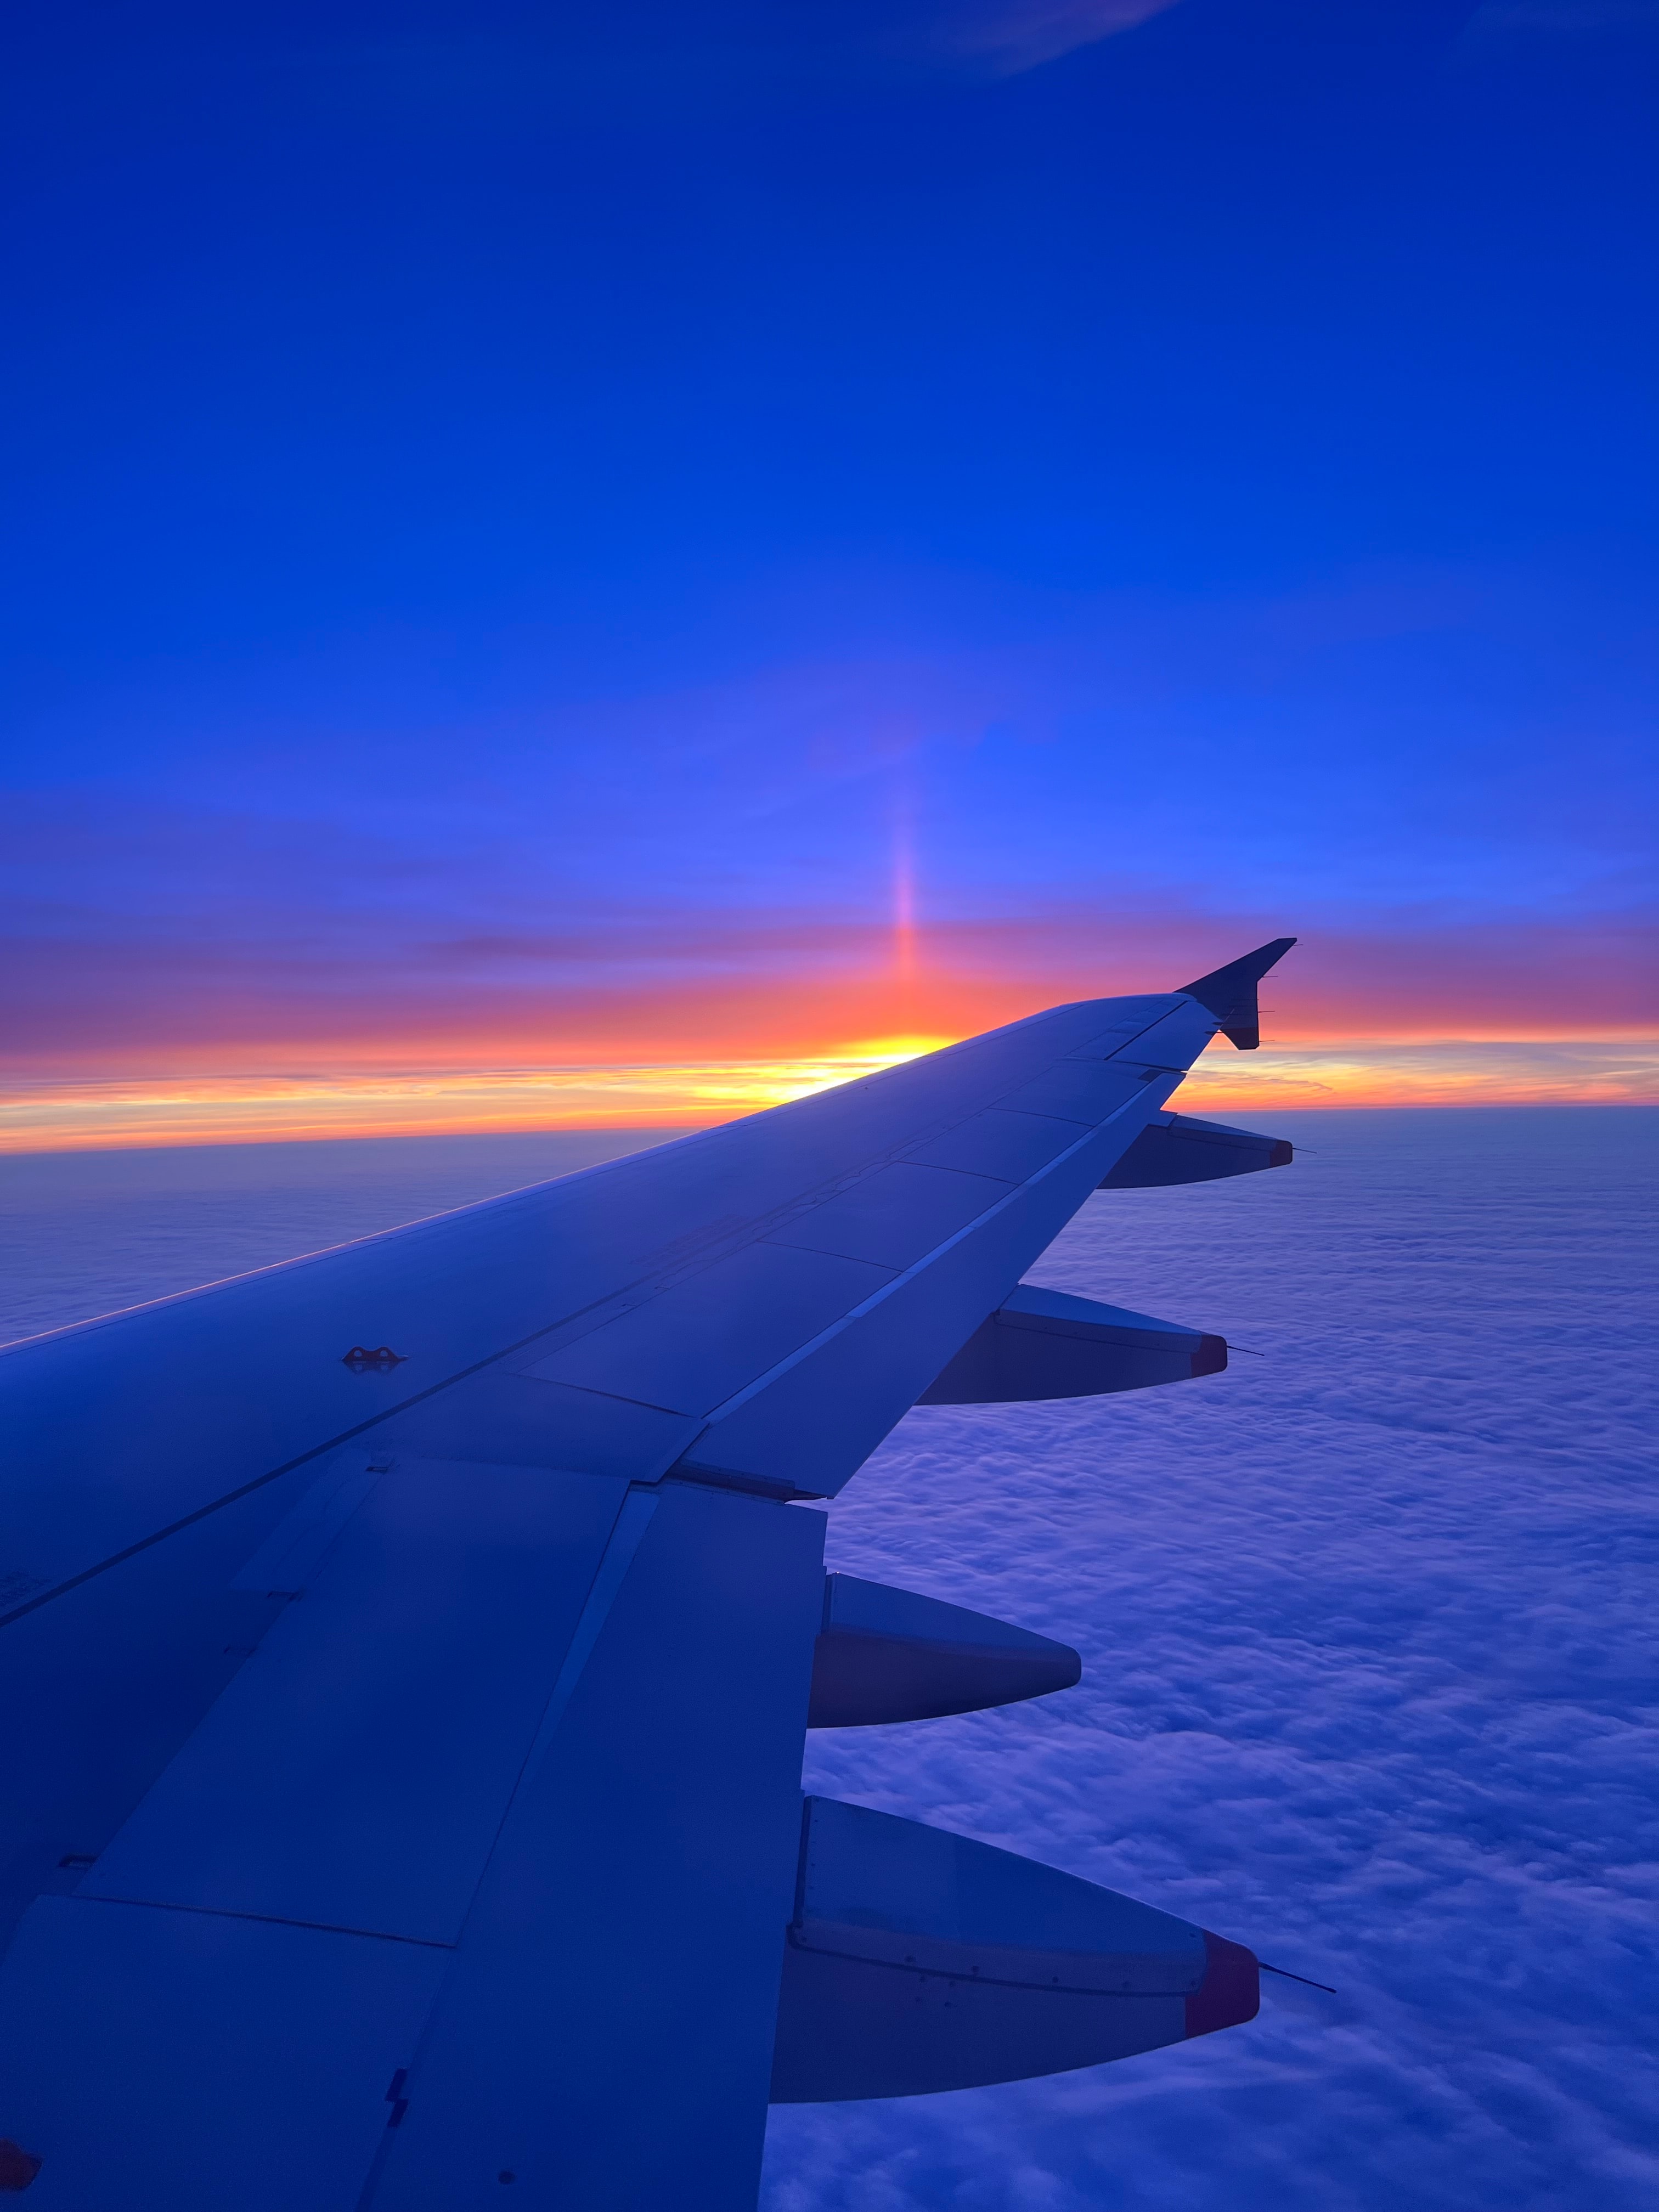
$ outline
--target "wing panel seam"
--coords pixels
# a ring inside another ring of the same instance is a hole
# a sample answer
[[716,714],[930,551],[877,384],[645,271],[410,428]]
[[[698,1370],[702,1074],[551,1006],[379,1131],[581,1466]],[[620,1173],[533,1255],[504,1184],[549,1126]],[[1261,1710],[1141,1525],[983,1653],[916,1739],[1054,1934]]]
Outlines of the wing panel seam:
[[331,1923],[281,1915],[240,1911],[169,1899],[110,1894],[82,1895],[71,1892],[64,1901],[87,1907],[110,1905],[159,1912],[179,1912],[200,1917],[299,1929],[444,1953],[453,1951],[457,1945],[441,1941],[343,1923]]
[[[1063,1165],[1139,1101],[1132,1097],[1049,1162],[885,1285],[709,1413],[709,1426],[729,1415],[921,1275],[939,1258],[975,1233]],[[698,1438],[686,1449],[694,1451]]]

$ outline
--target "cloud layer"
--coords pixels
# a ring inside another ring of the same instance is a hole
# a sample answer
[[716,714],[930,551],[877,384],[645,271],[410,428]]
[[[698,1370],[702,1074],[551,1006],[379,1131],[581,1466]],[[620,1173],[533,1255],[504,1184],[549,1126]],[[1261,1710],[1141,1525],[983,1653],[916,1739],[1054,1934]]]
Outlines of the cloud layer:
[[1258,1352],[1209,1383],[1090,1405],[915,1413],[830,1514],[834,1565],[978,1606],[1079,1645],[1084,1684],[1041,1708],[811,1740],[808,1785],[974,1833],[1192,1916],[1339,1990],[1335,2000],[1273,1983],[1252,2029],[1071,2078],[889,2106],[779,2111],[769,2136],[766,2212],[956,2206],[1066,2212],[1184,2203],[1307,2212],[1644,2206],[1659,2183],[1659,2106],[1644,2051],[1658,2025],[1651,1680],[1659,1652],[1645,1589],[1658,1559],[1644,1341],[1655,1320],[1658,1114],[1297,1116],[1308,1151],[1289,1170],[1229,1186],[1097,1200],[1034,1273],[1038,1280],[1221,1330]]

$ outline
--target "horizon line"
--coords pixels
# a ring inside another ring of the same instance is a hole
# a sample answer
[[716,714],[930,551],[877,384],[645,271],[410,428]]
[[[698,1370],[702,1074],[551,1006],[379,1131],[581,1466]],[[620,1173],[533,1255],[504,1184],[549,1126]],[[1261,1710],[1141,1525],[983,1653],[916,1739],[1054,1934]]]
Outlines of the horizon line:
[[[478,1065],[271,1070],[251,1073],[26,1078],[0,1087],[0,1155],[415,1135],[514,1134],[614,1129],[681,1131],[717,1125],[872,1074],[955,1041],[910,1035],[819,1054],[596,1061],[556,1066]],[[1659,1103],[1659,1036],[1473,1039],[1352,1038],[1265,1044],[1258,1052],[1200,1058],[1177,1093],[1178,1109],[1200,1115],[1348,1107]]]

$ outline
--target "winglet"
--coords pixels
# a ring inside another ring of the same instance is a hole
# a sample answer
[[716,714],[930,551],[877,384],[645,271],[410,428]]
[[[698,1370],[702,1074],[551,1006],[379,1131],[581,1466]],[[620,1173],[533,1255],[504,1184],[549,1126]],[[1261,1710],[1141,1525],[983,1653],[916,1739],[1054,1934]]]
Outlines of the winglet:
[[1297,940],[1293,937],[1284,937],[1272,941],[1213,972],[1179,988],[1216,1015],[1219,1029],[1239,1050],[1258,1049],[1261,1042],[1256,988],[1261,979]]

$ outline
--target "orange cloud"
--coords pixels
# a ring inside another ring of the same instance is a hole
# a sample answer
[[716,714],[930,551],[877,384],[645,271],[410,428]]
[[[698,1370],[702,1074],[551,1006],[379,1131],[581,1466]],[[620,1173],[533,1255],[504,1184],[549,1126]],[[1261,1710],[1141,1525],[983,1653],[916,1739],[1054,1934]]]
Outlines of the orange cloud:
[[[614,1127],[667,1130],[706,1126],[849,1080],[945,1042],[942,1037],[881,1038],[810,1058],[645,1062],[556,1066],[349,1070],[321,1074],[42,1082],[15,1089],[0,1102],[0,1152],[331,1137]],[[1270,1115],[1276,1107],[1659,1101],[1659,1038],[1637,1042],[1442,1042],[1407,1045],[1363,1040],[1238,1055],[1218,1045],[1193,1071],[1176,1103],[1188,1113]]]
[[1659,1097],[1654,1071],[1659,1014],[1649,917],[1640,913],[1577,918],[1571,926],[1443,922],[1424,914],[1385,933],[1269,910],[1212,915],[1168,898],[1139,906],[1060,902],[1010,915],[921,919],[901,895],[895,921],[775,908],[593,913],[562,929],[264,943],[228,932],[171,941],[37,941],[9,967],[10,1002],[0,1048],[0,1146],[9,1149],[573,1126],[687,1127],[746,1112],[1068,999],[1171,987],[1285,927],[1304,939],[1266,988],[1263,1053],[1207,1056],[1183,1094],[1199,1112],[1285,1105]]

